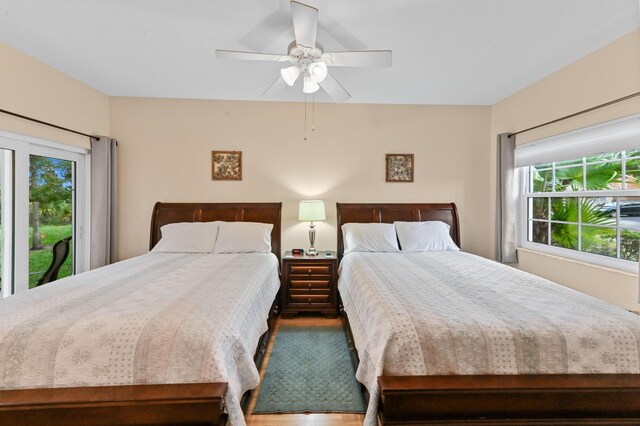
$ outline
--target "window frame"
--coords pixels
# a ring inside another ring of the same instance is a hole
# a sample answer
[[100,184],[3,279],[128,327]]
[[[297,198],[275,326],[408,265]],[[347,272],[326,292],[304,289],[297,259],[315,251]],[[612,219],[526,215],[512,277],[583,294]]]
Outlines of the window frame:
[[[539,198],[572,198],[577,200],[582,198],[597,197],[640,197],[640,189],[592,190],[585,190],[562,192],[555,192],[555,184],[552,192],[528,192],[529,184],[529,166],[515,168],[518,179],[518,195],[517,210],[518,226],[516,226],[516,233],[517,247],[585,263],[628,272],[636,273],[638,268],[638,262],[561,247],[528,241],[529,222],[528,211],[528,204],[530,199]],[[616,249],[619,256],[620,228],[619,202],[617,204],[617,210],[615,227],[616,231]],[[580,208],[578,222],[574,224],[579,227],[579,239],[581,239],[580,226],[581,228]],[[564,223],[557,221],[551,221],[550,216],[545,222],[550,223]],[[587,163],[583,157],[582,165],[593,164],[593,162]],[[623,173],[626,162],[624,157],[622,161]],[[623,180],[622,188],[627,187]],[[583,173],[584,180],[587,174]],[[573,222],[566,222],[572,224]]]

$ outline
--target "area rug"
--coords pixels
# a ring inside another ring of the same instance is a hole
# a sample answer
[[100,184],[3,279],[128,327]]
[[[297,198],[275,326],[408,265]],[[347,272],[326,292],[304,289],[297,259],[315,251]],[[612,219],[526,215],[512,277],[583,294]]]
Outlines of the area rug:
[[351,413],[363,413],[365,409],[359,383],[356,379],[344,331],[341,327],[281,327],[279,328],[253,413],[326,413],[330,412]]

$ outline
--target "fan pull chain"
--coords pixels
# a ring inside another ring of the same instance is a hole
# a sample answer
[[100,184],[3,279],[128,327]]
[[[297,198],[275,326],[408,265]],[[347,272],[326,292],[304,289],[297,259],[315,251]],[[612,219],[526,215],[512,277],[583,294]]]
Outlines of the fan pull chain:
[[312,95],[312,132],[315,132],[315,91]]
[[305,93],[304,112],[304,140],[307,141],[307,96]]

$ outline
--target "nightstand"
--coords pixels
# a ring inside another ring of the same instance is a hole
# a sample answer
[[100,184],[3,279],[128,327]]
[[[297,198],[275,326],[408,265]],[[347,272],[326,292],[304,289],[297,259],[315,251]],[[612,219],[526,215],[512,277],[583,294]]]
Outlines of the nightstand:
[[282,314],[283,318],[290,318],[299,313],[306,312],[320,313],[328,317],[337,317],[337,272],[338,264],[335,252],[331,252],[331,256],[326,256],[325,252],[320,252],[317,256],[293,255],[287,250],[282,262],[282,269],[283,273]]

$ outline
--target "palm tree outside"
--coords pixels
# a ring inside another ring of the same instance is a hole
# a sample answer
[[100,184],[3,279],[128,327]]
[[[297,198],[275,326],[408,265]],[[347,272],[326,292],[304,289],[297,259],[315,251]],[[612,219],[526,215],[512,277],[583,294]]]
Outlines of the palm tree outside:
[[[612,196],[606,192],[624,189],[640,189],[640,149],[635,151],[608,153],[562,162],[537,164],[529,168],[529,184],[533,195],[530,200],[528,216],[531,221],[528,241],[634,261],[638,261],[640,236],[640,197],[622,196]],[[581,196],[585,191],[589,191],[589,196]],[[598,196],[597,191],[603,191],[602,196]]]

